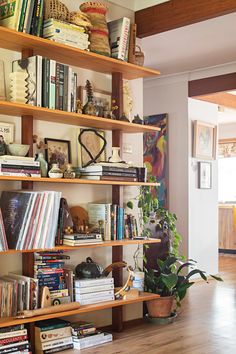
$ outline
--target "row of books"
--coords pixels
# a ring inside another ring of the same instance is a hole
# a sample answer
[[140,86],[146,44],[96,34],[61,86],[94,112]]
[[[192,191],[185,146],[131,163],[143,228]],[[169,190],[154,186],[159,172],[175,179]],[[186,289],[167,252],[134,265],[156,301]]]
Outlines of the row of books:
[[4,155],[0,156],[0,176],[20,176],[37,177],[41,177],[40,166],[40,162],[35,160],[33,157],[22,157],[7,155]]
[[89,50],[89,44],[90,46],[89,38],[89,34],[87,33],[85,28],[77,25],[56,20],[52,18],[44,21],[43,33],[43,37],[50,40],[75,47],[84,50]]
[[134,216],[129,214],[125,214],[124,208],[117,205],[108,203],[104,204],[100,203],[96,204],[90,203],[92,204],[88,204],[88,212],[89,222],[90,228],[92,232],[99,232],[102,234],[104,241],[117,240],[128,239],[132,239],[138,236],[138,230],[137,221]]
[[36,322],[35,329],[35,344],[36,354],[46,354],[64,351],[73,348],[78,350],[88,348],[99,345],[107,343],[112,341],[113,339],[112,335],[98,330],[94,324],[90,322],[81,321],[70,323],[69,321],[58,319],[50,319],[52,320],[42,321]]
[[37,36],[42,36],[43,21],[43,17],[45,1],[43,0],[6,0],[0,2],[0,25],[13,29],[17,31],[31,34]]
[[59,251],[55,252],[45,252],[35,253],[34,266],[34,276],[38,281],[39,287],[39,291],[45,286],[49,288],[51,299],[52,305],[57,304],[64,303],[68,303],[74,301],[73,276],[73,270],[65,268],[65,261],[71,258],[67,255],[65,255],[63,251]]
[[39,291],[38,280],[30,277],[19,275],[10,272],[7,276],[0,277],[0,318],[16,316],[17,312],[25,310],[33,310],[38,308],[38,295]]
[[27,330],[22,323],[18,325],[0,328],[0,353],[31,353],[30,344],[28,339],[28,335]]
[[75,293],[75,301],[78,301],[82,305],[87,305],[97,303],[114,300],[114,278],[107,278],[101,277],[103,278],[87,279],[75,279],[74,285],[75,287],[74,291]]
[[0,200],[0,207],[2,212],[2,216],[8,247],[10,249],[22,250],[51,248],[55,246],[55,240],[58,224],[58,218],[61,192],[45,191],[3,191]]
[[106,163],[98,163],[100,164],[95,164],[88,166],[84,168],[80,168],[81,178],[85,179],[96,180],[110,180],[110,181],[114,180],[132,182],[146,182],[147,174],[145,167],[127,167],[120,167],[112,166],[112,164]]
[[[27,82],[25,103],[35,106],[43,107],[53,109],[57,109],[70,112],[76,112],[77,82],[77,74],[67,65],[59,63],[53,60],[37,55],[27,58],[13,61],[12,66],[12,72],[15,73],[19,72],[27,74],[26,82]],[[14,96],[10,99],[15,101],[17,96],[13,95]],[[22,97],[20,102],[22,104]]]

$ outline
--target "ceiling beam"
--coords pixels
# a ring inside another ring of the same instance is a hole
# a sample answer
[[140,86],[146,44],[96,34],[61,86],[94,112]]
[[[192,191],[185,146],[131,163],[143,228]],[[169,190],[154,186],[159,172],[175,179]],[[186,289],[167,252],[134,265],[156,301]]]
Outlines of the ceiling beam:
[[139,38],[143,38],[170,30],[189,25],[234,12],[236,12],[236,0],[170,0],[170,1],[157,5],[135,12],[135,21],[137,24],[137,35]]
[[208,102],[216,104],[222,106],[230,108],[236,108],[236,96],[232,94],[221,92],[223,93],[217,93],[209,95],[199,96],[200,97],[195,97],[195,99],[199,99],[199,100]]

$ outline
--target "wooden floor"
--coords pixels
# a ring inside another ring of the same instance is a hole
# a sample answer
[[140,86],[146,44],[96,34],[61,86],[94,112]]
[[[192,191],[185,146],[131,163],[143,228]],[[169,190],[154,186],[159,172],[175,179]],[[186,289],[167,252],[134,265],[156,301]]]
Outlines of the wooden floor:
[[116,340],[112,343],[91,349],[83,350],[82,353],[88,354],[154,354],[236,354],[236,256],[220,256],[220,274],[224,279],[224,283],[211,281],[208,285],[200,282],[192,287],[181,309],[181,313],[173,324],[165,326],[158,326],[151,324],[145,324],[125,330],[125,332],[115,335]]

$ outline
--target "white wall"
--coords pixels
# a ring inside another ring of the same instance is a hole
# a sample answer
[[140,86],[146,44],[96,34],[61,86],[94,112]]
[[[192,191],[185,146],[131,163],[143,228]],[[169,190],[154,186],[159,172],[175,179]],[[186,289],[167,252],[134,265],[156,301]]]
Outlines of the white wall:
[[[107,186],[103,187],[99,186],[73,185],[70,186],[54,184],[46,185],[48,184],[35,183],[34,188],[37,190],[50,190],[61,191],[64,197],[68,199],[69,206],[80,205],[86,207],[87,202],[111,202],[111,187]],[[34,133],[43,138],[48,137],[70,140],[72,149],[72,161],[76,166],[77,160],[77,145],[76,136],[77,128],[74,126],[50,123],[38,120],[34,122]],[[82,261],[88,256],[90,256],[104,267],[111,263],[111,248],[92,249],[70,252],[71,260],[67,263],[75,266]],[[77,69],[78,75],[78,85],[84,85],[87,78],[92,81],[94,88],[111,91],[111,76],[92,72],[87,70],[81,70]],[[123,154],[123,158],[128,161],[132,161],[138,165],[142,165],[143,161],[143,145],[142,135],[138,134],[124,134],[124,144],[130,144],[133,148],[133,154]],[[0,255],[0,275],[5,274],[9,271],[21,272],[21,255],[12,256]],[[131,86],[134,104],[133,113],[143,115],[143,80],[139,79],[131,82]],[[87,315],[80,316],[80,319],[87,319],[95,322],[95,326],[103,326],[111,324],[111,309]],[[124,307],[124,319],[129,320],[135,318],[142,317],[142,304],[138,304]],[[11,61],[20,58],[20,54],[0,49],[0,57],[4,60],[6,68],[6,77],[8,77],[11,67]],[[20,143],[21,132],[20,117],[0,116],[0,121],[11,122],[15,123],[15,141]],[[126,15],[132,17],[133,13],[122,8],[116,5],[110,5],[110,11],[108,18],[112,19]],[[128,264],[133,265],[133,261],[132,257],[136,247],[129,246],[124,249],[124,259]],[[7,190],[20,188],[20,183],[1,182],[0,190]],[[125,188],[125,201],[137,195],[138,191],[135,187]],[[68,0],[65,3],[71,11],[78,9],[79,4],[84,1],[75,2]],[[108,131],[106,136],[109,142],[111,141],[111,133]],[[110,155],[111,149],[111,144],[108,145],[108,156]],[[125,271],[124,277],[128,276]],[[8,92],[10,87],[7,87]]]
[[217,166],[215,160],[213,163],[213,188],[209,191],[203,191],[198,189],[196,184],[197,178],[196,161],[191,158],[192,150],[192,139],[191,120],[197,119],[217,123],[217,106],[209,103],[205,103],[192,100],[188,101],[188,81],[205,77],[223,74],[232,71],[233,64],[227,67],[211,68],[205,70],[189,73],[157,78],[144,81],[144,114],[147,115],[161,113],[168,113],[169,117],[169,196],[170,211],[176,213],[178,218],[177,227],[183,238],[183,244],[182,251],[187,257],[191,257],[198,261],[200,266],[208,272],[214,273],[218,273],[217,246],[218,237],[217,232],[218,223],[217,198],[218,194],[217,181]]
[[202,120],[202,121],[217,125],[218,117],[218,105],[198,100],[188,99],[188,106],[189,132],[189,181],[188,185],[189,201],[189,230],[188,253],[189,258],[197,260],[200,269],[207,270],[208,273],[216,273],[218,268],[218,165],[217,160],[211,161],[212,169],[212,189],[198,189],[198,168],[197,164],[199,160],[192,157],[192,147],[193,143],[192,130],[192,122],[195,120]]
[[[218,138],[221,139],[223,139],[236,138],[236,121],[235,123],[221,124],[219,124]],[[236,116],[235,114],[235,118],[236,120]]]

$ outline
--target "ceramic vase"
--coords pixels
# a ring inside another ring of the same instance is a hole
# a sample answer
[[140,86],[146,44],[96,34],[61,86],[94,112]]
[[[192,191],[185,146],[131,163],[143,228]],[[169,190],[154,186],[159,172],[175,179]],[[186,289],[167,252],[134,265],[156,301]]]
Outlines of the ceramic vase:
[[63,171],[60,169],[59,164],[55,163],[56,164],[52,164],[52,168],[50,170],[48,174],[50,178],[62,178],[63,176]]
[[44,158],[43,153],[39,153],[36,161],[39,161],[40,163],[41,178],[42,177],[47,177],[48,173],[48,164],[46,160]]
[[112,147],[112,155],[109,159],[109,162],[116,163],[120,163],[122,160],[119,155],[120,148],[118,147]]

